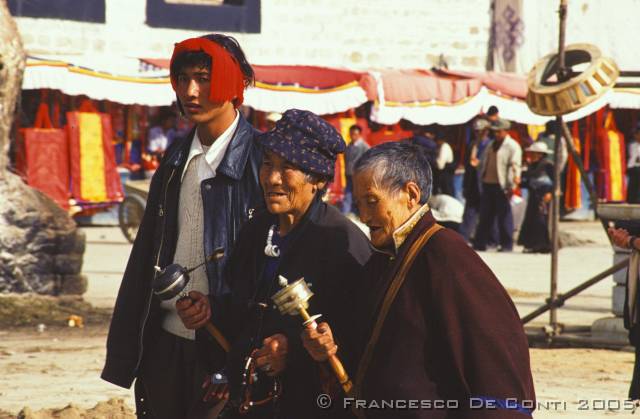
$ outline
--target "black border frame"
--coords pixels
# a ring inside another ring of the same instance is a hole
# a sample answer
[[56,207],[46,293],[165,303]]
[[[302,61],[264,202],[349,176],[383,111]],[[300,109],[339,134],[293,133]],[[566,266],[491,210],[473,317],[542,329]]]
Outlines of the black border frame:
[[260,33],[261,27],[261,0],[245,0],[243,5],[229,5],[225,4],[218,6],[186,5],[180,4],[169,4],[162,0],[147,0],[146,13],[146,22],[148,26],[159,28],[185,29],[215,32]]
[[24,17],[54,19],[67,20],[92,23],[106,23],[106,0],[8,0],[8,5],[10,12],[13,17]]

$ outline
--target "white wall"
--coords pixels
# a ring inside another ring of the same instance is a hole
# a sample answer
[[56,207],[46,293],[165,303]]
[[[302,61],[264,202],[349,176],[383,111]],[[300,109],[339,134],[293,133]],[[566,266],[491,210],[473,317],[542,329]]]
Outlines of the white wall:
[[[490,22],[489,10],[490,0],[262,0],[262,25],[260,34],[235,34],[253,64],[300,64],[356,68],[386,67],[405,68],[428,68],[437,63],[439,55],[443,53],[451,69],[484,70]],[[190,31],[150,28],[145,23],[145,0],[106,0],[106,24],[95,24],[27,18],[16,18],[27,52],[33,55],[47,55],[80,56],[90,54],[119,55],[130,57],[169,57],[174,42],[199,34]]]
[[[613,58],[622,70],[640,70],[640,49],[638,45],[640,38],[640,0],[568,0],[566,44],[579,43],[591,43],[599,47],[603,55]],[[558,13],[559,0],[523,0],[525,27],[525,42],[523,46],[521,63],[526,73],[539,58],[551,52],[557,51],[558,45],[559,22]]]

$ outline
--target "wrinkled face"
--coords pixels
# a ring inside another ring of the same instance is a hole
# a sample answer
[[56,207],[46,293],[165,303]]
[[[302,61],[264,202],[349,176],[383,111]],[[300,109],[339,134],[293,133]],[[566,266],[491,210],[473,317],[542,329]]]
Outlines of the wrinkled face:
[[184,110],[186,117],[196,124],[200,124],[207,123],[215,119],[219,116],[229,111],[229,108],[234,108],[231,102],[216,103],[209,100],[210,91],[211,75],[210,69],[206,67],[188,67],[181,70],[176,77],[176,93]]
[[396,192],[391,192],[381,186],[376,182],[371,170],[356,173],[353,179],[353,192],[359,211],[360,220],[369,227],[371,243],[378,248],[387,248],[393,246],[393,232],[411,217],[413,213],[408,191],[402,189]]
[[263,191],[266,205],[269,212],[273,214],[290,214],[299,215],[304,214],[312,201],[317,190],[317,186],[309,180],[308,176],[296,166],[286,160],[282,157],[270,151],[265,151],[259,175],[260,181]]

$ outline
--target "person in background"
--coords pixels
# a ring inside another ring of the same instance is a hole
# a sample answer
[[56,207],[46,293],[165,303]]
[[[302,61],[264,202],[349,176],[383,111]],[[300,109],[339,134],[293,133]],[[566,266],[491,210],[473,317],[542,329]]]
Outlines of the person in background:
[[[108,335],[106,360],[101,377],[109,382],[128,389],[135,379],[136,410],[138,415],[156,419],[195,418],[207,415],[218,406],[219,398],[204,402],[208,388],[204,378],[224,364],[227,355],[202,328],[212,317],[211,306],[231,292],[221,274],[242,225],[256,210],[265,207],[258,175],[262,154],[253,140],[257,133],[237,109],[242,105],[245,88],[254,82],[254,73],[237,41],[223,34],[210,34],[175,44],[170,66],[170,77],[180,110],[196,126],[188,136],[175,141],[167,150],[159,167],[152,178],[145,212],[119,290]],[[219,262],[209,261],[189,274],[191,279],[185,290],[189,297],[162,301],[151,291],[157,270],[174,263],[190,269],[201,264],[221,246],[226,254]],[[218,310],[215,314],[216,318],[226,315]]]
[[490,123],[494,123],[500,119],[499,110],[495,105],[491,105],[488,109],[486,114],[486,118]]
[[164,153],[173,142],[177,135],[175,127],[176,120],[176,116],[172,111],[162,110],[158,115],[154,126],[150,128],[148,133],[147,148],[150,153],[160,159],[161,159]]
[[529,192],[526,210],[517,243],[524,246],[524,252],[531,253],[549,253],[551,249],[548,224],[553,187],[553,163],[544,158],[552,153],[545,142],[535,142],[525,150],[525,158],[528,165],[527,169],[523,174],[523,187],[527,188]]
[[431,168],[433,180],[433,185],[438,185],[437,181],[439,172],[437,169],[438,144],[436,141],[436,129],[435,125],[421,126],[415,125],[413,132],[413,137],[409,140],[414,144],[420,146]]
[[436,186],[436,192],[454,197],[455,196],[454,187],[454,178],[456,165],[452,148],[445,139],[442,132],[440,130],[437,134],[436,141],[438,145],[438,152],[436,160],[436,164],[439,175],[438,178],[438,183]]
[[640,121],[634,130],[633,137],[634,141],[629,145],[629,149],[627,167],[628,184],[627,189],[627,203],[640,203]]
[[[547,144],[547,149],[551,152],[545,155],[544,159],[554,164],[555,141],[557,134],[557,124],[556,120],[550,120],[545,123],[545,130],[538,135],[536,142],[541,142]],[[560,161],[561,170],[563,171],[568,159],[568,151],[566,145],[564,141],[561,142]]]
[[352,125],[349,130],[350,142],[345,153],[345,164],[346,186],[344,192],[344,197],[342,203],[342,213],[355,213],[357,210],[353,204],[352,191],[352,178],[353,168],[357,160],[370,148],[362,134],[362,128],[358,125]]
[[478,181],[478,167],[487,144],[490,142],[489,133],[490,122],[483,118],[477,118],[473,124],[474,138],[465,153],[465,171],[463,181],[463,196],[465,200],[463,217],[459,232],[469,243],[474,237],[480,211],[481,197]]
[[507,132],[511,125],[509,121],[503,119],[499,119],[490,126],[493,137],[481,159],[478,172],[481,195],[481,205],[479,221],[474,242],[474,249],[482,251],[486,250],[492,225],[496,219],[498,224],[500,251],[509,252],[513,250],[513,235],[514,227],[510,201],[520,181],[521,169],[522,151],[518,143],[509,136]]

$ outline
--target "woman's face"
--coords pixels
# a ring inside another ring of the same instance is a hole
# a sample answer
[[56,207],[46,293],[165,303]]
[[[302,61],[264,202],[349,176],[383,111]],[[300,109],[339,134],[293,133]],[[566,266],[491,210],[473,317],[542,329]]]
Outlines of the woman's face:
[[419,205],[419,188],[417,198],[411,188],[405,187],[396,192],[391,192],[377,184],[371,170],[355,173],[353,180],[354,197],[358,207],[360,220],[367,225],[370,231],[370,241],[376,248],[387,248],[393,246],[393,232],[410,218]]
[[308,176],[296,166],[286,160],[282,157],[270,151],[265,151],[259,175],[260,181],[263,191],[266,205],[269,212],[273,214],[284,214],[301,215],[305,213],[313,199],[318,187],[315,183],[310,182]]

